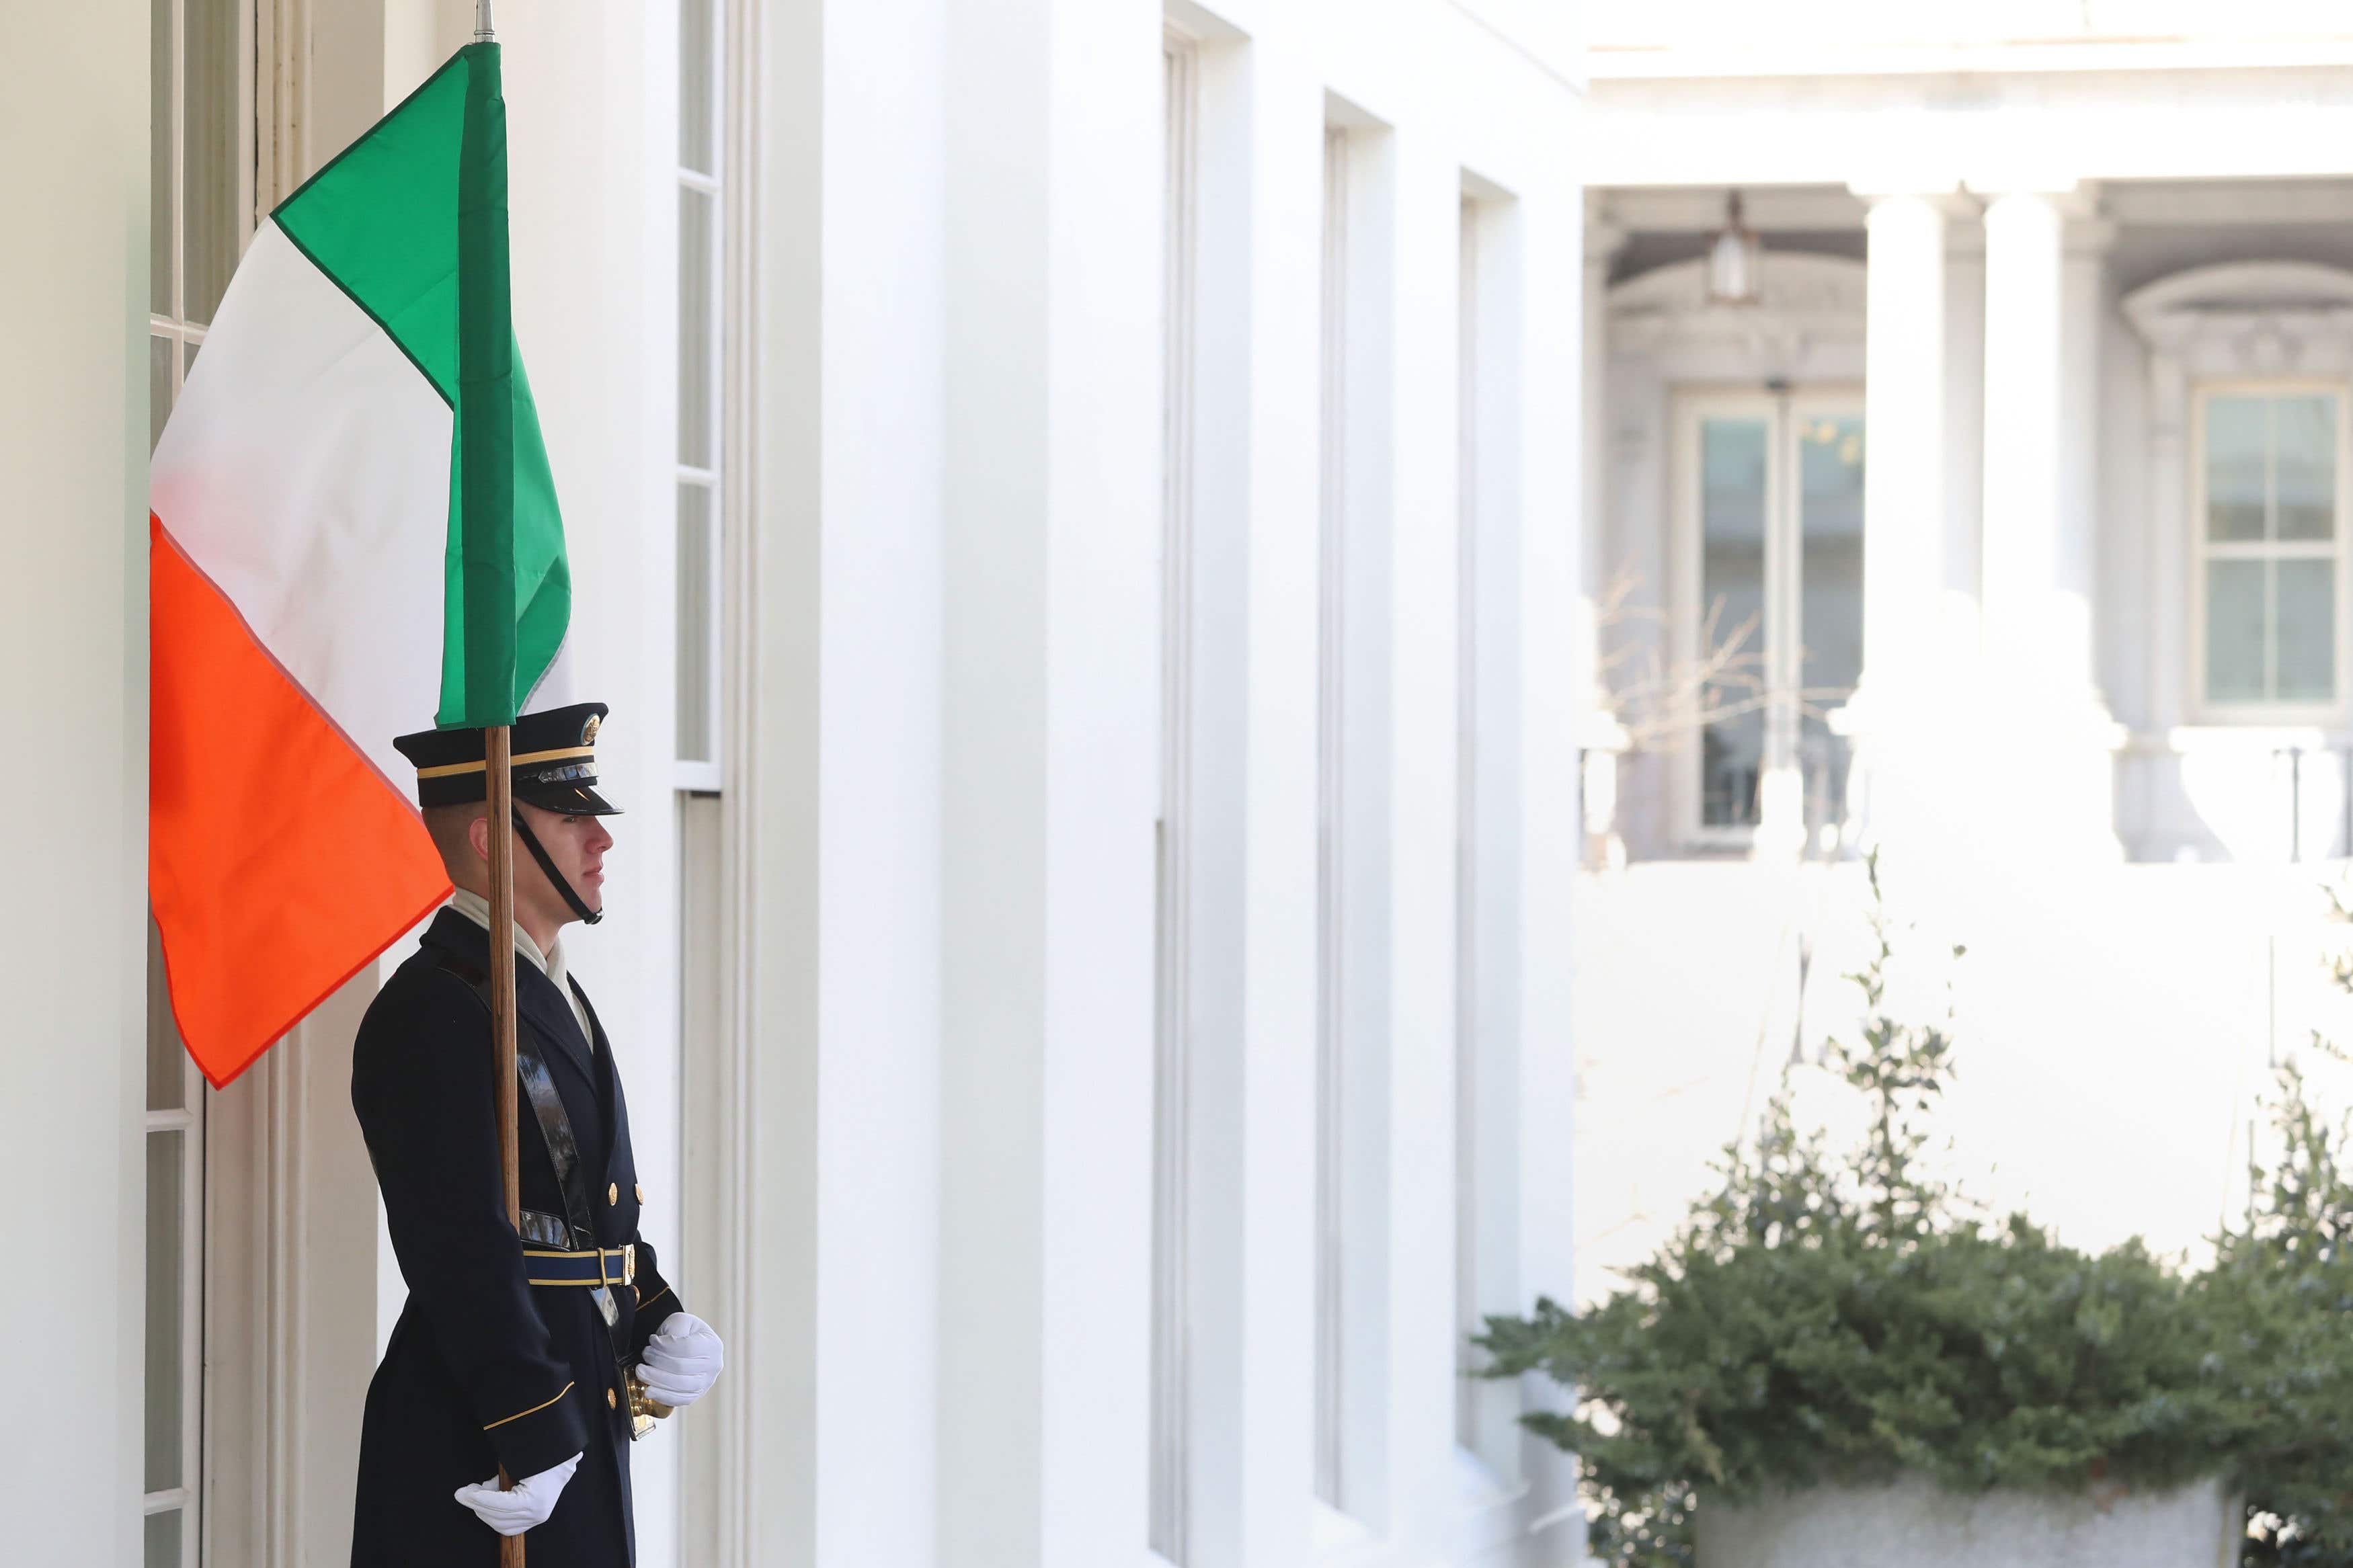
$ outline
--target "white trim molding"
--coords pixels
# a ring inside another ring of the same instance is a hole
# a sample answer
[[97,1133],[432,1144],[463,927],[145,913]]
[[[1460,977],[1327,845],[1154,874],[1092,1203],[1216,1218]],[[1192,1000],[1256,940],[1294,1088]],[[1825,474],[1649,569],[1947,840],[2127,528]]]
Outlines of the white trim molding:
[[[2265,381],[2329,384],[2341,396],[2353,379],[2353,271],[2304,262],[2249,261],[2192,268],[2145,285],[2122,300],[2123,314],[2148,349],[2150,604],[2148,731],[2165,732],[2204,721],[2275,723],[2284,718],[2337,725],[2347,709],[2346,648],[2338,647],[2339,688],[2335,702],[2286,715],[2275,710],[2210,712],[2201,697],[2194,508],[2200,489],[2196,413],[2211,384]],[[2345,526],[2343,456],[2339,445],[2339,531]],[[2341,568],[2338,587],[2340,628],[2346,594]]]

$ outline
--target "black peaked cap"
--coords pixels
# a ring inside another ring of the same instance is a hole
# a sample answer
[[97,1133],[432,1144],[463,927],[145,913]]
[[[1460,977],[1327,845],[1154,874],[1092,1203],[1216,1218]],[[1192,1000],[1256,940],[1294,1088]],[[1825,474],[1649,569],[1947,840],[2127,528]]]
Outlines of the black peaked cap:
[[[512,789],[515,799],[563,815],[618,815],[620,810],[598,794],[595,742],[608,708],[603,703],[581,703],[520,716],[510,732]],[[430,729],[396,738],[394,746],[417,768],[417,799],[422,808],[486,800],[486,731],[478,728]]]

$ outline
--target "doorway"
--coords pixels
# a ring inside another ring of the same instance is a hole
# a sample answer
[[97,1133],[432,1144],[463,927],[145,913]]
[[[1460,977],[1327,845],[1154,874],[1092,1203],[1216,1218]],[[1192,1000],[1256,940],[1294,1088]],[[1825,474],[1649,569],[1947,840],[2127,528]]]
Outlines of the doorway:
[[1677,574],[1672,637],[1674,665],[1684,704],[1687,754],[1680,767],[1681,833],[1694,847],[1776,856],[1835,853],[1845,818],[1846,746],[1830,719],[1852,694],[1860,673],[1862,641],[1864,427],[1861,389],[1774,387],[1760,391],[1691,391],[1678,396],[1673,462]]

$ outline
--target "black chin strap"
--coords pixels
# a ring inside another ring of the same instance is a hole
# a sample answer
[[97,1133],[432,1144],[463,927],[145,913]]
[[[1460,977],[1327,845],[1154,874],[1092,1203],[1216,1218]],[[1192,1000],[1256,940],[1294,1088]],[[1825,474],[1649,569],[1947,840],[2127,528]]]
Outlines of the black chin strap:
[[547,852],[528,826],[519,809],[512,813],[514,829],[526,848],[553,886],[558,890],[576,917],[584,922],[593,925],[601,921],[602,911],[590,909],[559,871]]

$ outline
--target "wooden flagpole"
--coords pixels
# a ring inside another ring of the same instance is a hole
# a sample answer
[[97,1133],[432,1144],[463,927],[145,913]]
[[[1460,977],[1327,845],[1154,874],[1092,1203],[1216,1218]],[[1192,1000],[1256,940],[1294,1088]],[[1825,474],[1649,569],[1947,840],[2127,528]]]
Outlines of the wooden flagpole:
[[[491,999],[493,1026],[493,1093],[504,1202],[510,1222],[520,1235],[518,1089],[516,1061],[517,1010],[513,929],[514,890],[511,726],[501,724],[485,730],[486,797],[489,831]],[[500,1568],[525,1568],[525,1538],[519,1535],[501,1537]],[[495,42],[491,0],[477,0],[476,42]],[[512,1489],[514,1480],[501,1465],[499,1474],[502,1489]]]
[[[518,1091],[516,1059],[517,1019],[515,955],[513,934],[514,881],[510,727],[486,729],[486,775],[490,854],[490,972],[493,1037],[494,1114],[497,1126],[505,1207],[511,1222],[520,1233]],[[524,1539],[521,1535],[501,1538],[501,1568],[524,1568]],[[514,1479],[501,1467],[501,1486],[511,1490]]]

